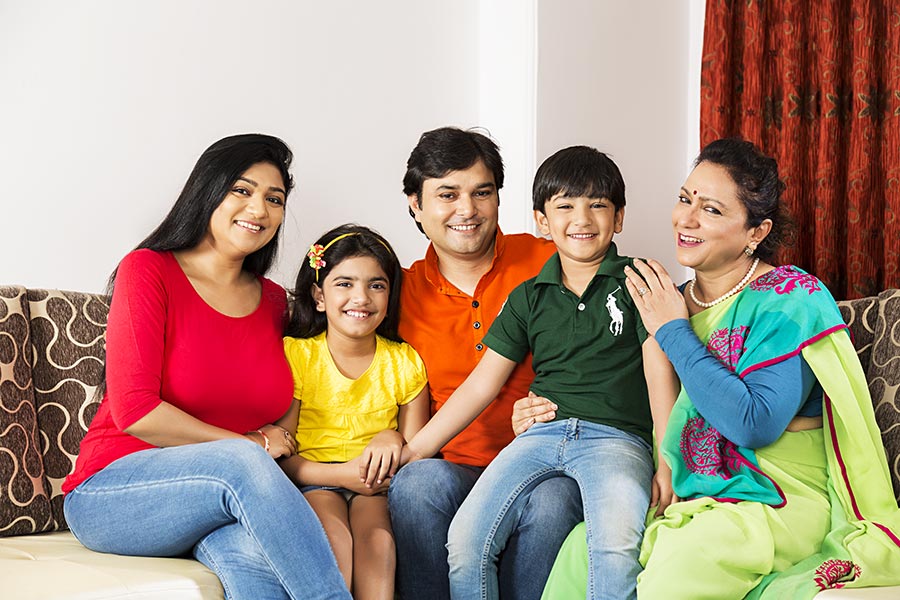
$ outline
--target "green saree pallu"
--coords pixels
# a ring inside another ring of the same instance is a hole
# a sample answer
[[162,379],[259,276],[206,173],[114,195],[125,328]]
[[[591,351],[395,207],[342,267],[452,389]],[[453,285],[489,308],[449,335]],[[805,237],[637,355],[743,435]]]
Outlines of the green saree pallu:
[[[811,598],[824,589],[900,584],[900,513],[893,492],[884,451],[863,372],[837,306],[821,282],[796,267],[783,266],[764,274],[728,301],[692,316],[690,325],[708,350],[739,377],[802,353],[823,388],[823,428],[783,433],[776,442],[756,450],[738,446],[723,436],[698,413],[683,387],[675,404],[661,446],[661,454],[672,468],[674,492],[684,500],[669,507],[661,518],[649,520],[640,555],[645,570],[638,578],[638,597],[644,599]],[[550,576],[543,598],[585,598],[587,561],[583,526],[578,526],[567,539]]]

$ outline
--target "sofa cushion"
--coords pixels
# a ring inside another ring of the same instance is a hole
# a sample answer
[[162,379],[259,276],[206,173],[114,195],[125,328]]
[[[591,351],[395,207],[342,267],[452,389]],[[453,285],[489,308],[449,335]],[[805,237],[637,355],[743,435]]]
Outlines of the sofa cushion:
[[879,296],[878,317],[873,340],[870,360],[866,373],[874,407],[876,419],[881,430],[893,482],[895,495],[900,505],[900,290],[894,289],[882,292]]
[[73,470],[80,443],[99,406],[96,391],[103,379],[105,354],[105,331],[108,309],[108,299],[104,296],[84,293],[53,290],[28,290],[27,295],[31,320],[31,336],[35,363],[33,368],[34,390],[44,463],[44,484],[49,494],[53,519],[53,529],[66,529],[62,506],[61,485],[66,476]]
[[221,583],[213,573],[198,561],[184,558],[159,558],[123,556],[93,552],[85,548],[69,531],[0,539],[0,570],[3,574],[1,596],[5,598],[50,600],[57,599],[175,600],[220,600],[224,597]]
[[0,537],[46,531],[52,527],[50,502],[45,485],[32,380],[28,309],[25,288],[13,286],[2,286],[0,290]]

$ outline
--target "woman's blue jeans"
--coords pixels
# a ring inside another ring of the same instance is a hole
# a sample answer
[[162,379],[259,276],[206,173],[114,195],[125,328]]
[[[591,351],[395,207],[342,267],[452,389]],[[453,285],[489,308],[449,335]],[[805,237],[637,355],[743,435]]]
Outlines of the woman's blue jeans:
[[493,460],[478,480],[451,523],[448,539],[451,595],[455,600],[498,599],[497,560],[523,507],[522,498],[541,482],[554,477],[569,477],[577,482],[582,496],[589,554],[588,597],[594,599],[625,600],[636,597],[636,579],[641,569],[638,558],[650,497],[653,465],[650,445],[637,436],[612,427],[572,418],[544,424],[536,424],[519,436]]
[[220,577],[227,599],[350,599],[321,523],[305,499],[267,453],[252,441],[236,439],[141,451],[116,460],[65,496],[64,513],[71,531],[86,547],[99,552],[145,556],[179,556],[191,553]]

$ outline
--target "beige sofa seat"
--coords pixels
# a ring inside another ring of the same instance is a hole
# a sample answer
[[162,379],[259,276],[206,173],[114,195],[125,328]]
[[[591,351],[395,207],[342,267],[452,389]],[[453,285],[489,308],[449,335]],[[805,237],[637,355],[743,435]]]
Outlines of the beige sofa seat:
[[50,600],[54,599],[79,600],[148,600],[153,599],[184,600],[220,600],[224,598],[223,589],[217,577],[202,564],[192,559],[131,557],[98,553],[85,549],[69,531],[0,538],[0,564],[2,568],[2,597],[19,600]]

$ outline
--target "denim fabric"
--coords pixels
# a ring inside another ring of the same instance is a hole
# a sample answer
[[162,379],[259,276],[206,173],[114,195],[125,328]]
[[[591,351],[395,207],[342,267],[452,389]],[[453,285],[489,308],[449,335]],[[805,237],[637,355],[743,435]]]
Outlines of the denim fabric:
[[345,586],[321,524],[303,496],[262,448],[248,440],[224,440],[214,442],[140,451],[115,461],[70,492],[64,500],[65,517],[73,533],[87,547],[96,551],[128,555],[155,556],[179,556],[191,553],[219,576],[229,599],[289,598],[350,599],[350,595]]
[[[451,521],[484,469],[457,464],[438,459],[426,459],[406,465],[393,478],[388,495],[397,550],[397,591],[403,600],[450,600],[450,585],[448,575],[447,534]],[[539,599],[558,551],[569,531],[583,519],[580,492],[574,480],[554,477],[535,487],[522,500],[523,508],[501,553],[499,567],[499,584],[502,597],[517,600]]]
[[581,492],[589,553],[588,597],[594,599],[624,600],[635,598],[636,577],[640,571],[638,557],[645,519],[649,505],[653,465],[650,446],[638,436],[607,426],[572,418],[566,420],[534,425],[505,448],[483,473],[452,521],[448,536],[451,594],[454,600],[505,598],[498,585],[497,561],[524,509],[529,493],[547,482],[563,478],[575,481]]

